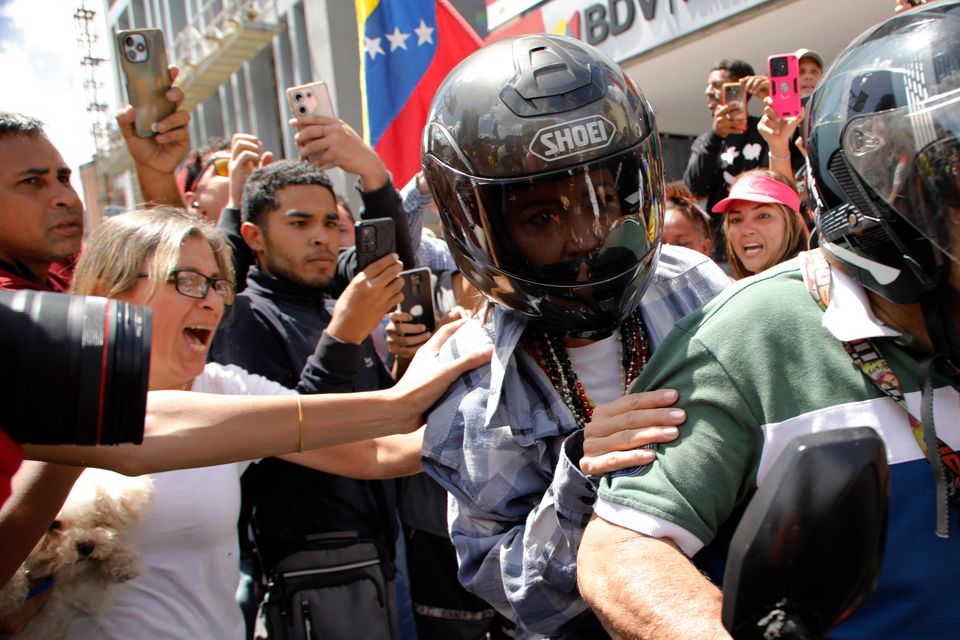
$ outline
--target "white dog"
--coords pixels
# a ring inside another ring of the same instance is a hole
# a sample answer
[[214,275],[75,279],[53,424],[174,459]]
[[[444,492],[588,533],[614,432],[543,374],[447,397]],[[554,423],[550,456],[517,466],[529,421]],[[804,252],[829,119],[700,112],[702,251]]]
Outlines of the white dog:
[[102,470],[88,469],[81,474],[56,519],[13,578],[0,592],[0,615],[5,615],[20,608],[26,600],[29,586],[40,584],[52,576],[53,592],[51,598],[20,634],[9,637],[21,640],[63,638],[76,612],[95,614],[103,609],[115,585],[137,576],[141,569],[139,557],[127,544],[124,538],[124,531],[139,519],[151,501],[153,494],[152,480],[146,476],[133,478]]

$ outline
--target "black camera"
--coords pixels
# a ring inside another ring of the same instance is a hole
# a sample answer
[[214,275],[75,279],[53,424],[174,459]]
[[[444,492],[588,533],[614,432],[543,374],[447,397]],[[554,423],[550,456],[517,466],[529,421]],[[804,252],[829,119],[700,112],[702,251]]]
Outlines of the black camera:
[[15,442],[38,444],[93,444],[142,443],[149,372],[152,315],[150,309],[107,298],[31,291],[0,291],[0,426]]

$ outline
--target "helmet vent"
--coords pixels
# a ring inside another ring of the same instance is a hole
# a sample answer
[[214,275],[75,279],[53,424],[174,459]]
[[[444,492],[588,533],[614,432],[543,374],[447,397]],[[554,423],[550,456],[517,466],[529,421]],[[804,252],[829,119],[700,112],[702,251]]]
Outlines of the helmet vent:
[[846,203],[818,215],[818,229],[827,240],[833,243],[847,242],[851,246],[866,251],[876,248],[882,248],[888,244],[889,239],[882,225],[874,221],[860,218],[856,226],[850,224],[851,215],[856,215],[855,209],[850,205]]
[[[889,237],[883,226],[873,216],[865,217],[864,212],[875,214],[878,210],[863,191],[858,179],[852,174],[841,152],[837,151],[831,158],[828,168],[850,201],[819,215],[818,227],[825,238],[833,243],[845,239],[850,245],[866,251],[876,248],[882,248],[889,244]],[[851,217],[855,217],[857,223],[851,226]]]
[[605,83],[601,66],[584,59],[578,50],[569,48],[557,39],[536,35],[520,37],[513,44],[513,56],[516,73],[500,92],[501,100],[517,115],[523,117],[535,117],[575,110],[598,100],[605,95]]
[[836,180],[859,216],[876,214],[876,209],[870,202],[859,181],[852,173],[845,159],[841,150],[837,150],[830,159],[828,169]]
[[590,64],[577,60],[557,43],[538,36],[533,36],[516,41],[514,51],[515,63],[520,73],[514,84],[516,91],[524,98],[529,100],[568,93],[590,84],[592,79]]

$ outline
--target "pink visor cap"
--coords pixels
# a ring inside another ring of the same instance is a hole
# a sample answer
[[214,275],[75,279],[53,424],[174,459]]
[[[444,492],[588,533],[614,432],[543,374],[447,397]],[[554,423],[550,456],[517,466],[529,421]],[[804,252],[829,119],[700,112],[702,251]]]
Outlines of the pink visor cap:
[[716,203],[712,209],[712,213],[721,214],[726,212],[731,202],[741,200],[758,203],[781,204],[786,206],[796,213],[800,211],[800,198],[796,191],[792,188],[775,179],[762,175],[750,175],[737,180],[730,189],[728,197]]

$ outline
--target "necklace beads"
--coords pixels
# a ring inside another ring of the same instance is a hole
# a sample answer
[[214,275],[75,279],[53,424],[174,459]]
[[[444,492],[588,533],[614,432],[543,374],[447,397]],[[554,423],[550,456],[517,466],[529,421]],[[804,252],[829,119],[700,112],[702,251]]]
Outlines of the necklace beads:
[[[571,411],[579,427],[583,428],[591,419],[596,405],[588,396],[581,382],[577,377],[567,351],[559,335],[531,328],[525,335],[523,341],[524,346],[547,376],[565,404]],[[641,313],[637,308],[619,327],[621,346],[621,364],[624,375],[624,392],[641,371],[647,361],[649,354],[649,346],[645,333]]]

